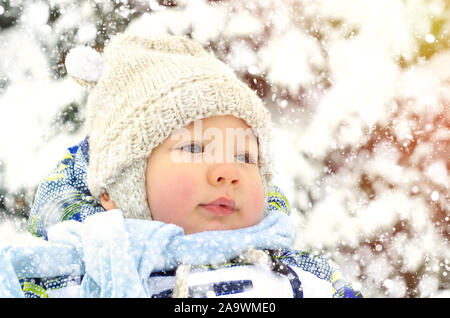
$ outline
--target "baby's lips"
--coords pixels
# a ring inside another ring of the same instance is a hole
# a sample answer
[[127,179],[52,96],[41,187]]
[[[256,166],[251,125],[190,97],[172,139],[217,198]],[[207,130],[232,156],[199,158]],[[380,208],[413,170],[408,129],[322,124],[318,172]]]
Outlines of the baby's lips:
[[236,209],[236,204],[234,200],[226,198],[227,197],[221,197],[209,203],[205,204],[201,204],[201,205],[206,206],[224,206],[234,210]]
[[202,205],[203,208],[216,215],[222,216],[226,216],[234,213],[235,211],[235,210],[227,206],[223,205]]

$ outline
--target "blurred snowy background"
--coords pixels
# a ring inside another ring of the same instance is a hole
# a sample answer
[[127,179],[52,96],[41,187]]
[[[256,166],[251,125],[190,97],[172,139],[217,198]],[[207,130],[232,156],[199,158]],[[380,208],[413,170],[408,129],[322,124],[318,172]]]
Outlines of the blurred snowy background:
[[33,240],[26,230],[26,219],[38,184],[63,156],[66,148],[80,142],[85,136],[84,109],[87,93],[66,76],[64,60],[68,50],[78,45],[89,45],[101,51],[105,43],[118,32],[130,32],[147,35],[168,33],[187,36],[200,42],[211,52],[230,65],[243,80],[258,93],[272,113],[276,127],[274,145],[277,184],[286,192],[294,210],[293,218],[299,228],[295,247],[331,256],[367,297],[450,297],[450,202],[449,198],[450,132],[450,0],[282,0],[222,1],[128,0],[0,0],[0,241],[4,243]]

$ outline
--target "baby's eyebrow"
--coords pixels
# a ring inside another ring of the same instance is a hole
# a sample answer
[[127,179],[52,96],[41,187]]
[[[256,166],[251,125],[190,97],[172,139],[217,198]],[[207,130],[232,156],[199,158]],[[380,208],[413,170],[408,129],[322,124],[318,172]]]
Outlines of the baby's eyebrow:
[[[183,142],[196,142],[204,144],[208,144],[216,140],[216,135],[212,134],[205,139],[205,131],[202,131],[200,136],[196,136],[193,128],[188,126],[174,132],[167,138],[169,146]],[[244,138],[246,147],[247,149],[248,145],[255,146],[258,150],[259,146],[259,141],[252,130],[249,128],[245,129],[241,128],[228,127],[226,132],[222,138],[225,137],[225,142],[228,142],[228,138],[232,137],[232,139],[235,144],[239,144],[239,139],[236,143],[236,138]]]

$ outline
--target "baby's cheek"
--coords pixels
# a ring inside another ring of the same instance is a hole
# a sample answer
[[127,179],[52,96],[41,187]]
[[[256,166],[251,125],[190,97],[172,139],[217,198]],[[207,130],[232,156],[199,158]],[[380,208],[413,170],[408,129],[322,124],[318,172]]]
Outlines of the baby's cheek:
[[175,223],[181,218],[188,216],[183,215],[189,211],[195,203],[197,186],[195,178],[189,177],[191,176],[178,174],[175,176],[165,176],[155,187],[151,202],[152,209],[152,213],[157,216],[155,219],[168,222]]
[[258,183],[255,183],[251,188],[251,190],[249,194],[249,202],[251,206],[252,213],[251,214],[255,221],[258,221],[262,219],[264,210],[264,203],[265,205],[264,198],[264,191],[262,185]]
[[256,191],[253,197],[254,202],[255,206],[257,206],[262,210],[264,206],[264,192],[262,188],[261,187],[260,191]]

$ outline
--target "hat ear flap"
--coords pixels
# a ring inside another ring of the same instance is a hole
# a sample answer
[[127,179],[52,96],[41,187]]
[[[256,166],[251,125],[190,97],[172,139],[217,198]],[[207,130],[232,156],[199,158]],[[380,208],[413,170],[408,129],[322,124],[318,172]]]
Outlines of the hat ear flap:
[[94,88],[102,72],[103,64],[102,57],[100,53],[90,47],[84,46],[80,46],[74,48],[70,50],[65,59],[65,66],[68,74],[80,85],[84,87],[90,88]]

